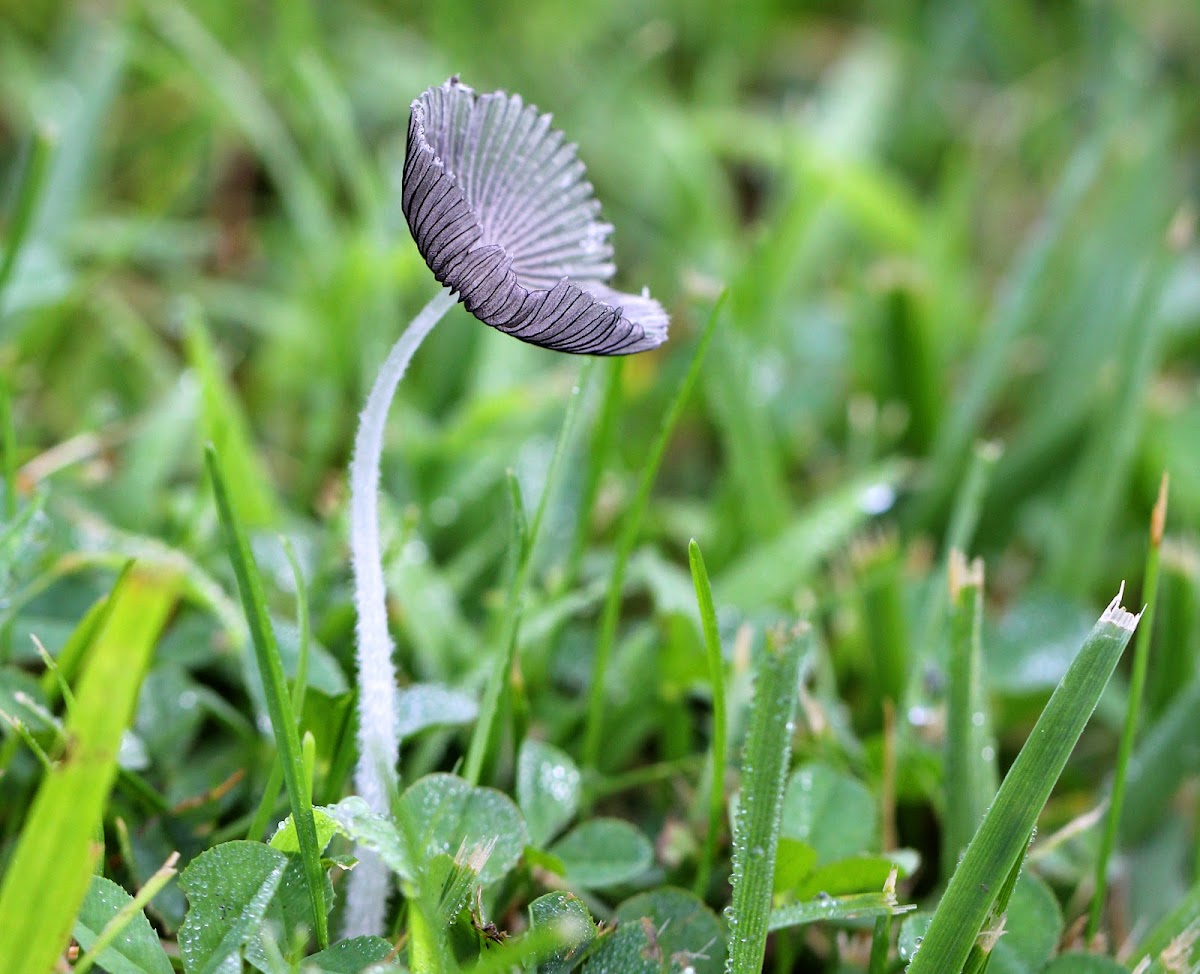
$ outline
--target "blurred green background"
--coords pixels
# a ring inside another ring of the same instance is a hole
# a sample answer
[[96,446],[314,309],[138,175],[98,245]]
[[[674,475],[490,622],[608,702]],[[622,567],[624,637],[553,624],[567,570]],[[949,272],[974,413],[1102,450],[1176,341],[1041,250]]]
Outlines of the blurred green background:
[[[614,232],[621,288],[648,286],[672,314],[671,340],[660,351],[590,372],[566,483],[550,512],[524,639],[535,718],[560,742],[577,730],[597,607],[619,516],[717,292],[730,293],[697,393],[671,443],[632,570],[615,681],[633,689],[612,704],[623,730],[606,759],[614,770],[696,753],[686,697],[695,679],[685,547],[690,536],[702,543],[730,637],[741,621],[815,606],[824,631],[831,713],[867,743],[817,744],[870,776],[877,767],[879,715],[870,705],[874,642],[897,640],[918,700],[938,692],[928,675],[930,590],[977,440],[1003,444],[968,545],[988,561],[989,665],[1004,755],[1011,757],[1086,624],[1126,578],[1136,599],[1150,511],[1164,468],[1172,474],[1160,667],[1151,676],[1151,713],[1161,713],[1195,678],[1200,467],[1200,251],[1195,238],[1200,172],[1200,5],[1184,2],[787,3],[600,0],[406,3],[1,2],[0,14],[0,212],[12,231],[32,158],[45,164],[23,249],[0,293],[0,366],[11,397],[19,494],[41,513],[0,558],[5,653],[32,660],[29,632],[58,644],[127,554],[186,567],[191,601],[149,679],[163,701],[192,693],[193,715],[140,712],[146,768],[172,802],[207,791],[257,754],[229,579],[202,470],[201,443],[218,440],[286,616],[290,578],[270,532],[287,531],[308,570],[321,657],[309,722],[341,720],[353,661],[343,477],[358,409],[383,354],[437,286],[407,236],[398,184],[410,100],[455,72],[480,91],[503,87],[552,112],[585,161]],[[581,362],[514,342],[455,309],[422,349],[393,409],[384,477],[384,520],[403,671],[412,677],[477,684],[481,651],[493,644],[508,533],[504,471],[513,467],[532,506]],[[1193,741],[1165,780],[1130,797],[1141,818],[1129,835],[1156,841],[1133,876],[1133,917],[1160,912],[1187,882],[1194,837],[1169,811],[1174,788],[1200,765]],[[1123,709],[1118,685],[1064,781],[1059,823],[1095,801]],[[934,855],[926,768],[916,756],[901,778],[901,839]],[[256,798],[252,779],[233,785],[204,814],[217,832]],[[445,734],[406,753],[406,775],[453,763]],[[160,823],[142,857],[207,840]],[[875,590],[901,592],[880,632]]]

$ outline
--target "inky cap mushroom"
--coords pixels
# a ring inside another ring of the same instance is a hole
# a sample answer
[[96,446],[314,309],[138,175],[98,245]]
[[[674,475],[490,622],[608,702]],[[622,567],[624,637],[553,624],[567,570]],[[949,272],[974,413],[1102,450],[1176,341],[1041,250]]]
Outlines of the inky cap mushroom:
[[601,355],[623,355],[651,349],[666,341],[668,318],[660,304],[643,291],[641,295],[624,294],[606,286],[615,269],[608,237],[612,227],[598,220],[600,207],[573,145],[551,126],[551,116],[501,91],[480,95],[454,77],[439,87],[430,88],[412,103],[402,190],[403,209],[416,244],[438,281],[457,293],[465,308],[485,323],[529,343],[565,352]]

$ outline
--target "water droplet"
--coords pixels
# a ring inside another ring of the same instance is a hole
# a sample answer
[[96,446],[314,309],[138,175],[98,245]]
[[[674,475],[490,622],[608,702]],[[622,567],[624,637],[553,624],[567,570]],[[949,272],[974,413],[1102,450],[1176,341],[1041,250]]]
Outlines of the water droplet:
[[859,500],[860,506],[864,513],[871,515],[876,515],[884,513],[892,507],[896,499],[896,492],[890,484],[882,483],[869,486],[862,491]]

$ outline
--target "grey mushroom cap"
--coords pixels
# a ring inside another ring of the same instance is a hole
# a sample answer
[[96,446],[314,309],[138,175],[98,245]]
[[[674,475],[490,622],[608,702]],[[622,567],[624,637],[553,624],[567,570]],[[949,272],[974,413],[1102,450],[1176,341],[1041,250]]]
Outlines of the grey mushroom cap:
[[402,207],[417,246],[438,281],[456,292],[467,310],[487,324],[524,341],[555,350],[581,354],[622,355],[653,349],[667,339],[668,318],[661,305],[645,292],[637,296],[616,291],[606,284],[615,271],[608,237],[612,227],[598,220],[599,206],[575,149],[551,124],[551,116],[502,91],[479,95],[456,78],[429,89],[412,103],[403,178]]

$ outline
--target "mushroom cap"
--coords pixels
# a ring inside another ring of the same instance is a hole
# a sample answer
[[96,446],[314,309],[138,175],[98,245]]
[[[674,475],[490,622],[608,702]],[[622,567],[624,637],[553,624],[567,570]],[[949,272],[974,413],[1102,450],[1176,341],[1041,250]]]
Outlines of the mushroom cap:
[[624,355],[651,349],[666,341],[668,318],[661,305],[647,294],[624,294],[606,285],[615,270],[608,238],[612,226],[598,220],[600,208],[575,149],[551,123],[551,116],[502,91],[479,95],[455,77],[428,90],[412,103],[403,176],[402,207],[417,246],[438,281],[455,291],[468,311],[487,324],[524,341],[555,350],[581,354]]

